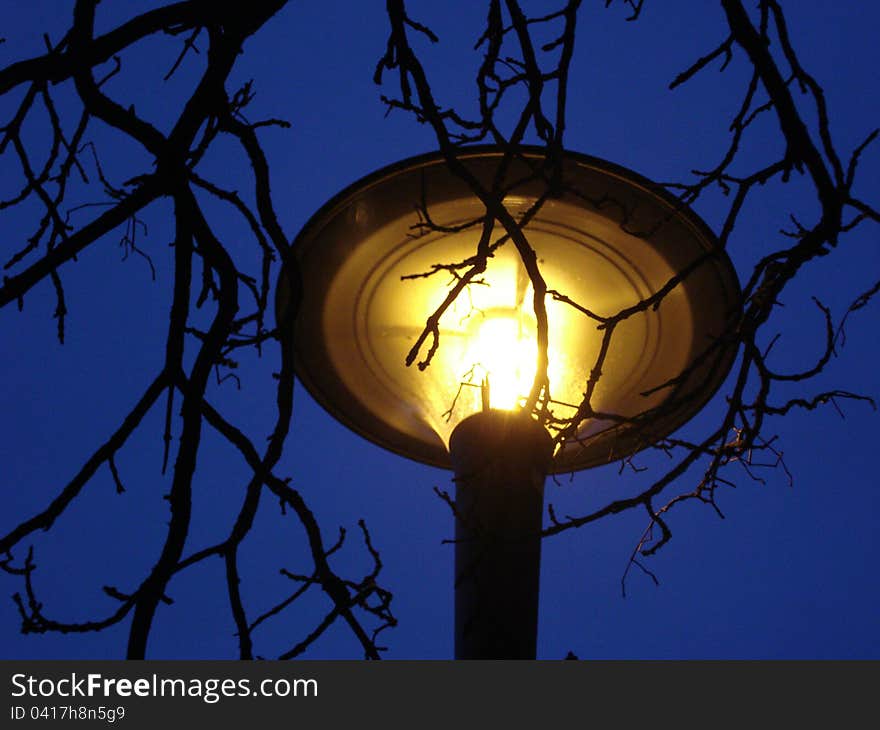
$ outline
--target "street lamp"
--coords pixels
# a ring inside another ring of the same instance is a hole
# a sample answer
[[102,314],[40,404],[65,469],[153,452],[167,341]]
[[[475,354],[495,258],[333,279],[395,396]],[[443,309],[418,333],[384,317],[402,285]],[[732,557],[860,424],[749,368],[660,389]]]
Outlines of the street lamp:
[[[315,399],[343,424],[382,447],[415,460],[456,471],[456,658],[533,658],[535,654],[543,488],[546,473],[581,470],[626,456],[671,433],[699,410],[722,383],[736,354],[723,337],[739,305],[740,290],[733,267],[707,226],[683,204],[635,173],[592,157],[565,153],[559,194],[546,198],[547,182],[532,173],[545,153],[528,147],[504,170],[502,204],[522,226],[546,284],[547,379],[538,399],[532,397],[540,351],[533,286],[517,250],[497,225],[485,271],[471,280],[438,319],[436,351],[426,358],[434,340],[430,333],[416,358],[409,354],[472,260],[487,207],[437,153],[408,159],[372,174],[342,191],[313,215],[293,244],[303,280],[303,294],[293,327],[292,347],[297,375]],[[495,147],[471,147],[458,154],[466,172],[490,190],[505,156]],[[280,277],[276,306],[281,323],[289,300],[285,276]],[[578,407],[589,392],[589,409]]]

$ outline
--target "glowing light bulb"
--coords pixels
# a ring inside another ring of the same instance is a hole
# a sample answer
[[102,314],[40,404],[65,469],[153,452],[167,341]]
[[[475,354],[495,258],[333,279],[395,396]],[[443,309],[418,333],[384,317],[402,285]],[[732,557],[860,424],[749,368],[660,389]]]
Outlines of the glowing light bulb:
[[537,349],[535,334],[534,317],[513,309],[508,309],[489,313],[481,317],[464,363],[472,374],[472,378],[488,390],[488,406],[494,409],[514,410],[531,390],[536,369]]

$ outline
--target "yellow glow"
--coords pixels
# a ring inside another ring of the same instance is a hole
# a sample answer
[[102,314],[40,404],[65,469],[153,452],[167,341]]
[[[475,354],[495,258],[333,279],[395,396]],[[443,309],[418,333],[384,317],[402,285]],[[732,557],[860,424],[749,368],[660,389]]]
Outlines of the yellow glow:
[[[425,339],[411,368],[404,363],[429,318],[443,303],[457,280],[438,274],[412,277],[440,262],[461,261],[472,255],[475,244],[473,231],[433,234],[406,240],[398,252],[371,269],[375,249],[394,236],[381,228],[360,250],[362,257],[353,257],[334,282],[326,302],[324,340],[331,345],[332,358],[348,387],[399,430],[416,434],[426,426],[446,444],[453,430],[463,419],[484,409],[513,410],[523,407],[532,390],[537,367],[537,323],[534,311],[534,289],[515,248],[509,245],[496,250],[479,278],[466,287],[444,312],[438,324],[439,345],[426,368],[416,367],[431,349],[431,337]],[[672,274],[649,250],[638,255],[643,260],[651,260],[652,283],[628,266],[635,253],[619,254],[609,248],[572,242],[567,230],[533,222],[528,239],[539,255],[547,288],[564,292],[596,313],[607,316],[646,297]],[[604,360],[602,378],[591,399],[593,409],[623,414],[637,413],[664,399],[661,391],[647,398],[641,392],[675,375],[689,349],[688,330],[675,324],[688,319],[687,303],[673,295],[665,299],[663,313],[670,320],[661,355],[657,312],[626,320],[617,327],[615,339]],[[535,412],[547,409],[554,418],[563,419],[575,414],[603,340],[595,321],[547,295],[544,301],[548,321],[547,388],[539,394]],[[454,221],[453,213],[460,213],[458,205],[433,207],[438,218]],[[608,427],[603,421],[586,421],[578,432],[588,435]],[[353,337],[346,312],[353,311],[358,328]],[[394,401],[407,405],[383,411],[382,404]],[[364,368],[349,368],[352,362],[364,362]],[[620,250],[630,238],[615,242]],[[364,387],[363,377],[370,377],[370,387]],[[632,245],[644,245],[633,236]]]
[[484,397],[492,409],[514,410],[531,390],[536,371],[537,349],[534,317],[523,311],[511,308],[484,315],[476,315],[479,320],[463,363],[469,367],[466,373],[486,391]]

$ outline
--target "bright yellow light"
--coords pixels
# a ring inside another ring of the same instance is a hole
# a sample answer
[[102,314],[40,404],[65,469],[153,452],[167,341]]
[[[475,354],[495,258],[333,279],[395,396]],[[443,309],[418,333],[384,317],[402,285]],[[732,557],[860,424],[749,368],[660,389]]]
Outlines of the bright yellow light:
[[485,391],[483,396],[484,404],[494,409],[514,410],[528,394],[532,387],[536,369],[537,357],[534,317],[513,308],[476,316],[479,320],[463,363],[469,367],[468,373]]
[[[400,255],[383,259],[381,267],[368,268],[374,251],[390,234],[381,229],[363,248],[363,259],[354,256],[334,282],[326,302],[324,340],[331,349],[333,360],[352,392],[356,392],[399,429],[414,432],[426,425],[447,445],[453,429],[464,419],[487,408],[514,411],[524,406],[535,385],[538,355],[534,289],[516,250],[511,244],[494,252],[480,278],[467,286],[443,313],[438,324],[439,344],[426,369],[404,364],[426,321],[442,305],[456,281],[440,274],[411,278],[413,274],[430,271],[437,262],[462,261],[473,254],[474,232],[439,233],[408,240]],[[566,293],[600,315],[609,315],[651,294],[651,286],[627,269],[627,259],[608,249],[572,244],[560,230],[533,224],[528,236],[540,259],[547,287]],[[641,392],[675,374],[689,348],[687,329],[668,325],[662,371],[657,365],[659,332],[654,313],[622,322],[616,329],[616,339],[603,362],[603,376],[590,401],[594,410],[635,414],[665,397],[661,392],[647,399]],[[564,420],[576,411],[603,340],[596,322],[548,295],[544,300],[548,322],[547,377],[534,408]],[[686,316],[674,294],[663,301],[670,320]],[[361,328],[351,337],[350,320],[340,314],[351,309],[347,301],[355,292],[354,320]],[[458,204],[449,210],[441,205],[434,206],[437,216],[451,220]],[[607,424],[595,420],[582,426],[581,433],[606,428]],[[408,405],[384,412],[380,404],[394,400]],[[672,273],[654,260],[658,282]],[[416,363],[426,356],[431,346],[430,336],[423,344]],[[348,368],[349,362],[365,362],[365,369]],[[368,389],[360,382],[367,374],[373,380]],[[362,285],[365,270],[371,271]]]

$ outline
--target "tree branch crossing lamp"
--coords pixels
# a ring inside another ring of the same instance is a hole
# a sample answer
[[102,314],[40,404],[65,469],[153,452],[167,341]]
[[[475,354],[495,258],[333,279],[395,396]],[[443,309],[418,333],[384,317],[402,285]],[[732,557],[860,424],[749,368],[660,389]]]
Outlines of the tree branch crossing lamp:
[[[709,228],[680,202],[637,174],[592,157],[565,153],[562,191],[534,208],[548,184],[531,173],[543,159],[542,150],[527,148],[504,172],[503,205],[522,226],[547,288],[547,387],[525,408],[535,381],[539,353],[533,282],[502,225],[494,226],[485,271],[473,277],[450,304],[446,300],[473,263],[487,207],[438,154],[409,159],[372,174],[339,193],[312,217],[293,244],[303,281],[303,294],[290,338],[297,375],[315,399],[350,429],[387,449],[420,462],[454,470],[456,486],[455,650],[457,658],[534,658],[536,649],[539,565],[545,475],[601,465],[638,451],[674,431],[701,408],[725,379],[735,354],[723,337],[740,306],[740,290],[733,267]],[[459,153],[460,164],[487,189],[491,189],[504,155],[496,148],[473,147]],[[278,286],[278,322],[284,321],[290,293],[283,275]],[[430,323],[438,311],[436,351]]]

